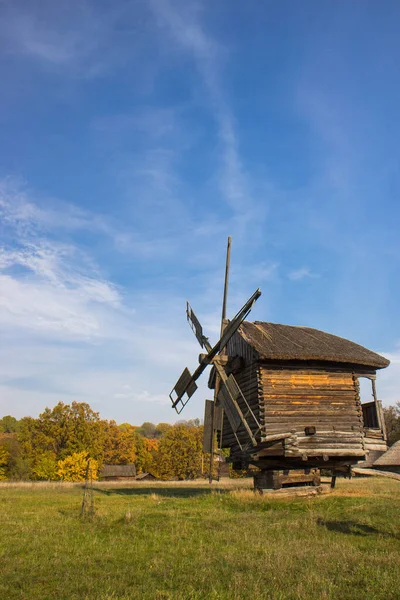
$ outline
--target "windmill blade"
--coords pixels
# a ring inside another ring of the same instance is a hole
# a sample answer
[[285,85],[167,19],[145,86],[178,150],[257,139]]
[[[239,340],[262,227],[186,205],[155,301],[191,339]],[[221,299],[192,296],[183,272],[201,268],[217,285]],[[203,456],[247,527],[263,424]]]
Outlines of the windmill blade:
[[[209,364],[211,364],[217,355],[226,345],[229,340],[249,313],[256,300],[260,297],[261,292],[258,288],[233,319],[228,324],[221,338],[214,347],[210,346],[208,338],[203,335],[201,326],[197,318],[189,305],[187,311],[189,322],[197,338],[202,346],[204,346],[208,353],[193,374],[186,368],[181,375],[170,394],[172,406],[179,414],[197,389],[196,381],[200,376]],[[179,403],[181,405],[178,410]]]
[[[204,365],[206,366],[211,363],[218,353],[225,347],[229,340],[234,334],[251,310],[255,302],[261,295],[260,289],[257,289],[256,291],[249,299],[242,308],[229,323],[225,329],[223,334],[219,341],[211,349],[207,338],[203,338],[205,347],[207,349],[208,353],[206,357],[202,362],[200,369]],[[204,367],[201,372],[204,370]]]
[[223,349],[226,345],[229,340],[249,314],[254,304],[261,295],[259,287],[256,291],[249,299],[242,308],[228,324],[224,330],[224,332],[219,342],[219,349]]
[[186,311],[189,324],[197,339],[203,349],[208,342],[208,337],[204,336],[202,327],[192,308],[187,301],[187,307]]
[[[178,414],[180,413],[191,397],[197,389],[197,385],[193,376],[190,372],[188,368],[185,368],[178,380],[173,389],[169,395],[173,406]],[[181,404],[178,410],[177,406],[180,402]]]

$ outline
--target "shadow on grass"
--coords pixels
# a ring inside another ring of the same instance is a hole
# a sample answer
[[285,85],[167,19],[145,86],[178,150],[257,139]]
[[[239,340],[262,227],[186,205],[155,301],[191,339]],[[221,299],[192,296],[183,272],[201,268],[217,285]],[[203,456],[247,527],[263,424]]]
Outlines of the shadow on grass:
[[398,535],[378,530],[374,527],[360,523],[351,520],[345,521],[326,521],[320,518],[317,519],[317,524],[326,528],[331,531],[358,536],[382,535],[386,537],[399,538]]
[[[216,491],[214,488],[206,489],[208,488],[195,488],[167,487],[163,488],[147,487],[142,487],[138,488],[111,488],[107,489],[101,488],[94,488],[94,492],[110,496],[114,495],[135,496],[141,496],[152,495],[152,494],[163,497],[180,498],[187,498],[208,495]],[[230,490],[219,489],[216,493],[225,493]]]

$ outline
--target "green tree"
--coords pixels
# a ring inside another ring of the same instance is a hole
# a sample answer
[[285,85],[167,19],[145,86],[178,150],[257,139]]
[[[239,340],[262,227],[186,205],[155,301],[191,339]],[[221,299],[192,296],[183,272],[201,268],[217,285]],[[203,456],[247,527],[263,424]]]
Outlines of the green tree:
[[156,432],[157,428],[156,425],[150,422],[145,422],[138,428],[137,429],[137,433],[138,433],[142,436],[148,438],[155,438],[156,436]]
[[0,435],[0,447],[7,452],[7,463],[4,467],[7,478],[10,479],[21,480],[30,479],[31,473],[31,467],[32,461],[23,453],[23,449],[17,438],[17,434],[13,433],[12,434],[2,433]]
[[384,416],[388,439],[388,445],[390,446],[397,441],[400,440],[400,401],[395,406],[383,407]]
[[15,417],[8,415],[0,419],[0,432],[7,433],[15,433],[19,431],[19,422]]
[[7,478],[7,472],[8,458],[9,456],[7,450],[3,447],[0,446],[0,481],[8,479]]
[[160,440],[158,450],[156,457],[156,463],[158,474],[163,479],[177,478],[181,480],[186,479],[193,479],[200,476],[202,472],[202,445],[203,427],[196,427],[179,424],[172,427]]
[[42,454],[38,456],[32,468],[32,478],[36,480],[53,480],[57,479],[57,465],[55,453],[47,451]]

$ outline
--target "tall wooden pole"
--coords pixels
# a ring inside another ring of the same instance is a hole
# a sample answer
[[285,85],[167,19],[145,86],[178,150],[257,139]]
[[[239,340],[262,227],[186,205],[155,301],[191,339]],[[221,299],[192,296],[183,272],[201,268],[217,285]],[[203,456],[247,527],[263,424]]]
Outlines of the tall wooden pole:
[[227,245],[226,264],[225,275],[224,290],[222,310],[221,327],[221,335],[222,335],[225,327],[224,322],[226,318],[226,314],[227,300],[229,280],[230,259],[231,247],[231,238],[229,235]]
[[[231,238],[229,235],[227,245],[226,262],[225,273],[224,288],[222,308],[221,325],[221,337],[225,328],[226,314],[229,279],[230,262],[231,244]],[[211,444],[210,465],[209,478],[209,482],[211,485],[213,478],[212,476],[214,459],[214,413],[220,385],[220,379],[217,372],[216,374],[214,400],[214,405],[212,413],[212,418],[211,429],[212,433]],[[220,349],[222,353],[225,349]]]

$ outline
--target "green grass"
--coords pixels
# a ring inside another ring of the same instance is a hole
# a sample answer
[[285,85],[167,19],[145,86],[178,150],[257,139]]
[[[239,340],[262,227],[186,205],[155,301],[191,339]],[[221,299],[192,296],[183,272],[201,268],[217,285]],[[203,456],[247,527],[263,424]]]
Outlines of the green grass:
[[104,484],[95,491],[95,517],[79,518],[82,486],[62,485],[0,485],[0,599],[58,600],[189,599],[286,599],[400,599],[400,482],[385,479],[373,478],[348,481],[338,480],[334,493],[312,498],[280,499],[259,496],[248,490],[234,490],[231,486],[244,486],[243,482],[231,484],[229,488],[201,485],[143,484],[132,487]]

